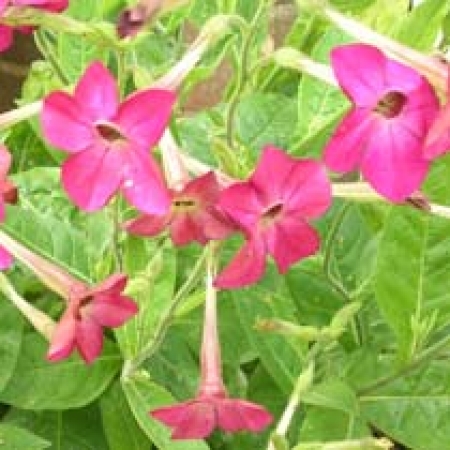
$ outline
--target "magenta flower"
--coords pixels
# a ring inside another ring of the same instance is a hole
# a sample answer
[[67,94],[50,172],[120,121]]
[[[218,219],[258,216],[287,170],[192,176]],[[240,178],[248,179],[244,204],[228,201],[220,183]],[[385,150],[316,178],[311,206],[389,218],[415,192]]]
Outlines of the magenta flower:
[[260,431],[269,425],[272,421],[272,415],[261,406],[244,400],[229,398],[222,379],[220,348],[217,327],[217,304],[216,291],[213,286],[213,270],[214,262],[210,256],[208,267],[205,308],[201,354],[201,379],[199,389],[195,399],[171,406],[159,408],[150,412],[152,417],[173,428],[172,439],[202,439],[208,436],[217,427],[225,431],[232,432],[247,430],[254,432]]
[[[0,18],[7,6],[15,6],[32,7],[45,10],[52,12],[61,12],[68,7],[68,0],[0,0]],[[14,31],[18,31],[24,33],[28,33],[32,31],[33,27],[13,27],[0,24],[0,52],[7,50],[12,45]]]
[[329,168],[337,172],[346,173],[360,167],[363,176],[377,192],[394,202],[401,202],[418,189],[427,173],[429,164],[422,155],[422,146],[427,131],[437,112],[438,104],[434,91],[426,79],[411,68],[388,58],[378,49],[364,44],[352,44],[335,48],[330,55],[334,72],[340,85],[353,104],[352,108],[335,131],[325,149],[325,162]]
[[142,236],[154,236],[161,233],[165,228],[169,228],[172,241],[175,245],[180,246],[196,241],[203,245],[210,240],[223,239],[233,232],[234,228],[216,206],[220,192],[220,187],[214,174],[211,172],[188,182],[180,192],[173,191],[170,210],[165,216],[143,215],[127,223],[126,228],[130,233]]
[[114,79],[105,67],[99,62],[95,62],[90,65],[77,85],[73,96],[61,91],[54,92],[45,98],[42,116],[43,133],[50,143],[71,154],[62,166],[62,179],[63,185],[69,196],[77,206],[87,211],[93,211],[103,207],[116,192],[120,189],[128,201],[143,212],[150,214],[165,214],[170,203],[170,198],[159,169],[149,153],[150,148],[158,142],[168,122],[175,99],[175,93],[160,89],[149,89],[136,92],[119,105],[117,87]]
[[53,334],[47,356],[49,361],[58,361],[68,357],[72,352],[76,348],[86,363],[90,364],[98,357],[102,350],[103,342],[103,327],[119,327],[138,312],[137,306],[129,297],[122,295],[128,278],[122,274],[115,274],[93,288],[86,286],[81,283],[73,284],[67,307]]
[[320,242],[318,233],[308,224],[308,220],[318,217],[326,211],[331,201],[331,188],[324,169],[320,163],[307,159],[299,160],[289,156],[285,152],[269,145],[263,151],[262,156],[255,171],[249,181],[237,183],[223,191],[218,205],[243,231],[246,237],[246,242],[232,261],[215,280],[215,286],[222,288],[236,288],[254,283],[264,274],[266,255],[272,255],[280,272],[285,273],[292,264],[317,252]]

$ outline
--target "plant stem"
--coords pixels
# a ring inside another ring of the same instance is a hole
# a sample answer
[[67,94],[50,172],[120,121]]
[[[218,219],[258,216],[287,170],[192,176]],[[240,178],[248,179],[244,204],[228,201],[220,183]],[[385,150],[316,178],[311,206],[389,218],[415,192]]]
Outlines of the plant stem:
[[51,318],[41,311],[30,304],[18,294],[12,285],[4,274],[0,272],[0,290],[22,314],[41,335],[45,337],[48,341],[50,340],[55,326],[55,322]]
[[380,379],[371,384],[361,388],[357,392],[358,396],[363,396],[379,389],[393,382],[414,371],[427,362],[431,361],[450,345],[450,334],[448,335],[425,350],[414,360],[396,372]]
[[136,372],[145,361],[153,356],[163,342],[165,335],[180,304],[187,296],[196,285],[199,279],[203,274],[203,270],[209,249],[206,247],[196,263],[185,283],[179,289],[172,300],[170,306],[163,317],[158,324],[153,338],[140,352],[135,358],[125,361],[122,376],[124,379],[129,378]]

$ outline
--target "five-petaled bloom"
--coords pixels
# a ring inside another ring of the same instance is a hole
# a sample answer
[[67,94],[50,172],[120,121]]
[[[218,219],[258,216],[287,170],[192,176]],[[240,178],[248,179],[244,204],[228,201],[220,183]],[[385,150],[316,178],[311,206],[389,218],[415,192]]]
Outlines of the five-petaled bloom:
[[148,151],[158,142],[168,122],[175,99],[175,93],[161,89],[149,89],[136,92],[119,104],[117,86],[111,74],[100,62],[95,62],[90,65],[77,85],[73,95],[60,91],[52,93],[45,98],[42,116],[43,133],[50,143],[70,153],[62,168],[62,181],[65,189],[76,205],[87,211],[93,211],[103,207],[120,188],[126,199],[141,211],[150,214],[165,214],[170,204],[170,197],[163,181],[161,171]]
[[222,288],[235,288],[254,283],[264,274],[266,255],[270,254],[274,259],[280,272],[285,273],[292,264],[317,252],[320,242],[318,233],[308,224],[308,220],[316,218],[326,211],[331,201],[331,187],[324,168],[319,162],[309,159],[296,159],[287,155],[284,151],[267,145],[252,176],[248,181],[236,183],[224,190],[219,201],[219,207],[244,231],[246,242],[229,265],[216,277],[215,286]]
[[67,307],[53,334],[47,356],[49,361],[58,361],[68,357],[72,352],[76,348],[87,364],[92,363],[101,353],[103,345],[103,327],[119,327],[138,312],[137,306],[129,297],[122,295],[128,278],[122,274],[114,274],[100,284],[92,288],[80,283],[74,285],[68,300]]
[[126,228],[130,233],[142,236],[154,236],[162,232],[165,228],[169,228],[171,238],[175,245],[180,246],[196,241],[203,245],[210,240],[223,239],[233,232],[234,228],[221,211],[216,206],[220,193],[220,186],[213,172],[210,172],[186,183],[181,191],[172,191],[171,207],[168,213],[162,216],[149,215],[145,214],[127,223]]
[[376,191],[393,202],[401,202],[407,199],[420,185],[426,175],[429,165],[422,155],[422,148],[427,131],[437,112],[438,104],[434,91],[426,79],[411,68],[388,58],[377,48],[363,44],[351,44],[332,49],[331,58],[334,73],[340,85],[354,105],[335,131],[325,149],[325,162],[331,170],[344,173],[354,170],[359,166],[364,177]]
[[[32,7],[45,10],[52,12],[61,12],[68,7],[68,0],[0,0],[0,18],[7,6],[13,6]],[[6,50],[11,46],[13,39],[13,34],[15,30],[25,33],[30,33],[33,29],[32,27],[13,27],[6,25],[0,24],[0,52]]]

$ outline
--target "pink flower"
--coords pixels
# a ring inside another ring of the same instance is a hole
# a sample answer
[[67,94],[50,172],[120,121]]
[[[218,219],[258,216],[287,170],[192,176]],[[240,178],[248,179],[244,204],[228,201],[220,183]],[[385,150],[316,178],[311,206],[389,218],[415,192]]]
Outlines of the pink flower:
[[47,357],[49,361],[58,361],[68,357],[72,352],[76,348],[87,364],[91,363],[100,355],[103,344],[103,327],[119,327],[138,312],[137,305],[128,297],[122,295],[128,278],[122,274],[115,274],[93,288],[86,286],[81,283],[73,284],[67,307],[53,334]]
[[324,169],[320,163],[309,159],[297,160],[274,147],[268,146],[263,151],[262,156],[255,171],[249,181],[237,183],[223,191],[218,206],[237,223],[246,236],[246,242],[232,261],[215,280],[215,286],[222,288],[236,288],[254,283],[264,274],[266,255],[270,254],[274,259],[281,273],[285,273],[292,264],[316,252],[320,244],[318,233],[308,224],[308,220],[318,217],[326,211],[331,201],[331,188]]
[[272,417],[264,408],[258,405],[244,400],[228,398],[225,394],[217,393],[218,394],[200,395],[192,400],[176,405],[158,409],[151,412],[152,417],[173,428],[172,439],[202,439],[210,435],[216,427],[232,433],[244,430],[255,432],[261,431],[271,423]]
[[172,439],[202,439],[208,436],[217,427],[229,432],[248,430],[255,432],[261,431],[272,422],[272,415],[261,406],[244,400],[229,398],[222,380],[221,357],[217,326],[217,293],[213,286],[214,270],[214,255],[209,254],[207,268],[207,281],[203,333],[201,349],[201,380],[197,396],[192,400],[175,405],[156,409],[150,412],[152,417],[173,428]]
[[[56,13],[65,10],[68,6],[68,0],[0,0],[0,18],[7,6],[15,6],[32,7],[45,10]],[[33,27],[13,27],[0,24],[0,52],[7,50],[11,45],[13,41],[13,35],[15,30],[24,33],[28,33],[32,31]]]
[[447,92],[448,97],[447,102],[441,109],[436,117],[429,130],[425,140],[423,153],[426,159],[433,159],[441,155],[450,151],[450,66],[449,66],[447,78],[448,87]]
[[363,44],[352,44],[335,48],[330,55],[334,72],[340,85],[353,104],[352,108],[335,131],[325,150],[325,161],[328,167],[337,172],[346,173],[360,167],[364,177],[377,192],[394,202],[402,202],[419,187],[427,173],[429,164],[422,156],[422,146],[427,131],[437,112],[438,104],[435,94],[427,80],[411,68],[389,59],[379,49]]
[[174,92],[160,89],[149,89],[136,92],[119,104],[117,87],[114,79],[105,67],[99,62],[95,62],[90,65],[77,85],[73,96],[61,91],[54,92],[45,98],[42,119],[43,133],[50,143],[71,154],[62,166],[62,181],[65,189],[76,205],[87,211],[94,211],[104,206],[119,188],[128,201],[143,212],[150,214],[165,214],[170,203],[170,198],[157,165],[149,153],[150,148],[158,142],[168,122],[175,99]]
[[126,228],[130,233],[142,236],[154,236],[160,233],[167,227],[170,231],[171,238],[175,245],[181,246],[196,241],[203,245],[213,239],[223,239],[231,233],[234,228],[216,206],[220,192],[220,187],[214,174],[211,172],[188,182],[180,192],[173,191],[170,211],[165,216],[143,215],[127,223]]

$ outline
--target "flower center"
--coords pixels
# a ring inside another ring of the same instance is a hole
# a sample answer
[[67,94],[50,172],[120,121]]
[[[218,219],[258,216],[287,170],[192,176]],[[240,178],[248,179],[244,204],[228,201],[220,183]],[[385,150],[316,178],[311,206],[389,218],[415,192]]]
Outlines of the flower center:
[[122,133],[120,129],[113,124],[106,122],[98,122],[95,126],[96,129],[101,138],[114,145],[119,145],[127,142],[126,136]]
[[396,91],[391,91],[384,95],[378,102],[374,110],[376,112],[387,118],[394,118],[400,114],[407,101],[407,97],[403,93]]
[[188,197],[180,197],[173,200],[172,205],[174,212],[179,213],[188,213],[193,211],[197,209],[198,205],[196,200]]
[[263,227],[267,227],[271,225],[277,220],[278,220],[282,212],[283,208],[283,203],[276,203],[268,208],[262,215],[260,219],[260,222]]

